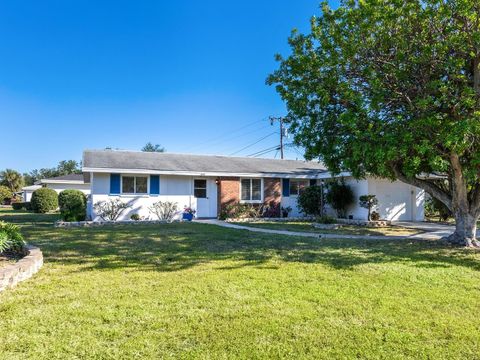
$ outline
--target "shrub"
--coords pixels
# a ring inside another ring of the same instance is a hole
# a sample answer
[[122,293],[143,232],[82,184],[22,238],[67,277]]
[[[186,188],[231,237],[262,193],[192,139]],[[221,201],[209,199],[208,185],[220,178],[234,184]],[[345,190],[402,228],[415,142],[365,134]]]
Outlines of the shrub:
[[326,195],[326,200],[336,212],[339,218],[347,218],[347,213],[348,207],[354,203],[354,195],[352,190],[350,186],[346,185],[343,179],[339,182],[333,182],[328,185],[328,192]]
[[61,192],[58,196],[58,201],[61,214],[63,221],[84,221],[86,217],[86,210],[87,200],[85,194],[79,190],[69,189]]
[[163,221],[171,222],[173,219],[175,215],[178,210],[178,206],[177,203],[173,202],[165,201],[166,202],[161,201],[157,201],[159,202],[154,203],[149,209],[150,212],[157,217],[158,220]]
[[370,217],[372,221],[379,221],[380,219],[380,214],[378,212],[374,211],[372,212]]
[[26,244],[20,231],[20,229],[17,225],[0,221],[0,252],[6,252],[23,253],[25,250],[25,246]]
[[359,205],[362,207],[368,209],[368,219],[370,222],[371,218],[371,210],[377,206],[378,205],[378,201],[375,195],[363,195],[359,197],[360,203],[359,201]]
[[13,193],[12,192],[7,186],[1,185],[0,186],[0,204],[4,204],[5,202],[13,197]]
[[45,213],[56,210],[58,207],[58,196],[55,190],[47,188],[41,188],[33,192],[32,196],[31,201],[32,210],[36,213]]
[[316,222],[322,224],[334,224],[336,223],[336,219],[332,217],[324,215],[325,216],[320,216],[316,218]]
[[121,201],[121,200],[117,198],[115,199],[110,199],[107,201],[101,201],[94,204],[94,210],[97,215],[104,221],[117,221],[120,216],[124,211],[130,207],[130,205]]
[[[266,206],[252,204],[242,203],[232,203],[222,207],[219,218],[223,220],[231,218],[258,218],[262,216],[267,208]],[[270,213],[269,209],[267,213]]]
[[26,209],[25,203],[23,202],[13,202],[11,205],[14,211],[15,210],[22,210]]
[[306,215],[319,215],[323,212],[322,206],[323,202],[322,195],[323,197],[322,191],[322,187],[318,186],[310,186],[305,189],[298,197],[298,206],[300,211]]
[[454,215],[452,213],[448,207],[439,200],[433,197],[431,197],[425,201],[425,215],[428,217],[437,217],[438,215],[439,221],[445,221]]
[[135,213],[131,215],[130,218],[130,219],[134,221],[138,221],[141,220],[140,215],[136,213]]

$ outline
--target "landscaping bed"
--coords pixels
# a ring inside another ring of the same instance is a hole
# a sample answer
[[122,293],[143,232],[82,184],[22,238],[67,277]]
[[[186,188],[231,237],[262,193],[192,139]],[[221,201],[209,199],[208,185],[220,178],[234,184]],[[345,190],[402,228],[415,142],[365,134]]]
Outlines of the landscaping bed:
[[417,229],[413,229],[396,226],[372,227],[368,227],[356,225],[349,225],[327,224],[322,228],[318,228],[314,226],[317,223],[305,221],[286,221],[282,222],[262,221],[258,221],[254,222],[239,222],[234,224],[269,229],[288,231],[307,232],[330,234],[355,235],[374,235],[397,236],[409,236],[423,233],[423,231]]

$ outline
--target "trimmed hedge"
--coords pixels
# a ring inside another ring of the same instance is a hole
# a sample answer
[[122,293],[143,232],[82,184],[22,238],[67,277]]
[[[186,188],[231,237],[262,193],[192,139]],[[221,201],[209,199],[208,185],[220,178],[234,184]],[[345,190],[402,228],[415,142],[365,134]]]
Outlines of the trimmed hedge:
[[14,210],[24,210],[31,211],[31,203],[29,202],[15,202],[11,204],[11,205]]
[[41,188],[33,192],[31,200],[31,204],[32,210],[36,213],[45,213],[56,210],[58,207],[58,196],[55,190],[47,188]]
[[85,194],[79,190],[69,189],[61,192],[58,196],[58,201],[63,221],[84,221],[86,217],[86,210],[87,200]]

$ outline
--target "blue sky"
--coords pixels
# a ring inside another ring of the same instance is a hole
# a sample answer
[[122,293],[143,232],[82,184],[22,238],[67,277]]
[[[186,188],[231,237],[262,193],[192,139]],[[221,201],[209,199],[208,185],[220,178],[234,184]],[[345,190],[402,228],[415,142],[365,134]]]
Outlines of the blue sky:
[[[2,135],[0,143],[0,170],[7,167],[25,171],[35,168],[55,166],[58,161],[65,159],[81,160],[82,149],[99,149],[107,147],[138,150],[148,141],[161,144],[170,152],[248,155],[278,144],[278,127],[271,127],[266,119],[270,115],[283,115],[286,108],[272,87],[265,86],[265,77],[277,67],[273,57],[277,52],[288,55],[287,39],[292,28],[307,32],[310,16],[320,13],[318,0],[279,1],[103,1],[45,1],[0,1],[0,126]],[[242,151],[237,151],[267,135],[265,140]],[[286,155],[290,158],[300,157],[291,149]],[[274,151],[264,157],[274,157]]]

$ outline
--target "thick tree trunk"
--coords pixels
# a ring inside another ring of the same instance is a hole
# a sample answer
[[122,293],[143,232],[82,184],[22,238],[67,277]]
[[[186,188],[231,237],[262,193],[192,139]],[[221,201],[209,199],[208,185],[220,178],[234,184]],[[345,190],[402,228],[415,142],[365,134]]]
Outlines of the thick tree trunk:
[[468,213],[461,211],[456,211],[455,216],[456,227],[454,233],[445,239],[451,244],[456,245],[471,247],[480,247],[480,242],[476,238],[477,225],[478,217]]

